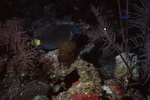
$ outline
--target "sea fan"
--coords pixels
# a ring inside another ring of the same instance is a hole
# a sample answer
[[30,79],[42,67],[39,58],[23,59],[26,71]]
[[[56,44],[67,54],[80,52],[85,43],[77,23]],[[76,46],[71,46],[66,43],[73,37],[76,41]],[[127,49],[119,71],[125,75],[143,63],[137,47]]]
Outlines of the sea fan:
[[[132,39],[133,42],[138,49],[139,47],[142,53],[143,54],[138,57],[142,60],[139,61],[142,63],[142,69],[144,70],[142,76],[143,80],[146,76],[147,78],[147,80],[145,81],[144,85],[150,77],[150,1],[148,0],[140,0],[141,4],[141,6],[137,5],[133,5],[134,9],[135,7],[136,13],[134,13],[132,14],[136,17],[132,18],[135,20],[131,20],[131,25],[129,26],[134,27],[136,27],[140,29],[141,33],[138,33],[137,36],[136,36],[133,38]],[[140,41],[140,42],[138,41],[139,39]]]
[[[94,42],[100,39],[103,39],[101,40],[105,42],[104,43],[102,47],[102,49],[105,49],[111,46],[112,44],[111,39],[114,43],[115,41],[115,36],[116,38],[115,34],[113,34],[110,30],[109,23],[108,22],[104,20],[104,18],[101,14],[102,8],[101,10],[98,8],[94,8],[96,7],[90,6],[92,7],[92,11],[95,15],[95,16],[97,19],[99,23],[99,25],[97,25],[97,29],[95,30],[93,29],[92,31],[88,31],[88,33],[87,34],[91,42]],[[106,29],[109,33],[110,38],[109,39],[107,34],[106,33]],[[111,35],[112,34],[114,35]]]
[[148,28],[150,28],[150,1],[148,0],[140,0],[141,4],[142,4],[140,8],[140,6],[135,4],[135,5],[132,6],[134,7],[136,11],[137,12],[132,14],[136,17],[133,18],[133,20],[131,20],[131,25],[129,25],[133,27],[134,26],[140,29],[140,31],[144,34],[150,33],[149,32]]
[[6,20],[6,22],[0,26],[0,46],[5,52],[8,56],[8,57],[12,58],[10,63],[11,65],[11,67],[16,67],[17,69],[21,69],[23,71],[31,69],[34,69],[35,65],[34,66],[36,60],[38,60],[37,56],[38,52],[37,52],[36,48],[31,47],[30,42],[30,40],[28,36],[24,30],[22,26],[23,20],[24,19],[17,18],[13,18],[10,20]]
[[[132,74],[130,67],[126,61],[122,56],[121,53],[124,52],[125,52],[125,53],[128,57],[129,50],[127,49],[129,49],[128,40],[128,16],[126,20],[127,20],[126,23],[127,24],[126,27],[126,36],[125,36],[122,24],[122,21],[120,16],[120,19],[121,22],[120,22],[122,34],[122,42],[120,46],[119,47],[117,43],[115,43],[116,36],[114,33],[113,35],[111,31],[110,30],[109,24],[110,25],[107,21],[103,20],[105,19],[101,16],[101,11],[99,9],[92,6],[92,11],[95,15],[99,23],[98,28],[96,31],[90,32],[88,34],[88,38],[89,36],[90,40],[94,41],[98,39],[102,39],[104,41],[104,45],[102,47],[103,51],[104,50],[109,47],[111,46],[115,47],[114,48],[120,56],[127,67],[129,72],[129,76],[132,76],[129,78],[133,79]],[[118,3],[119,11],[121,17],[121,12],[120,4],[119,0],[118,0]],[[127,0],[127,4],[126,2],[127,8],[127,15],[128,13],[128,0]],[[129,57],[128,58],[128,60],[130,60]]]

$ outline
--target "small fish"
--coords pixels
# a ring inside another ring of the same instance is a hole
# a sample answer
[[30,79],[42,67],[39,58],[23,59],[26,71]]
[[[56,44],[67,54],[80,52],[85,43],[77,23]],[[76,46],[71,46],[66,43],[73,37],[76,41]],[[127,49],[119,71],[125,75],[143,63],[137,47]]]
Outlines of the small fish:
[[[127,17],[127,15],[125,15],[120,18],[122,19],[126,19]],[[132,15],[128,14],[128,18]]]
[[77,29],[75,26],[71,25],[66,24],[62,25],[59,25],[52,28],[46,32],[46,34],[42,37],[38,39],[33,39],[32,41],[32,45],[36,46],[40,46],[45,49],[52,50],[59,48],[60,44],[64,43],[64,42],[72,40],[76,35],[78,36],[82,34],[82,29]]

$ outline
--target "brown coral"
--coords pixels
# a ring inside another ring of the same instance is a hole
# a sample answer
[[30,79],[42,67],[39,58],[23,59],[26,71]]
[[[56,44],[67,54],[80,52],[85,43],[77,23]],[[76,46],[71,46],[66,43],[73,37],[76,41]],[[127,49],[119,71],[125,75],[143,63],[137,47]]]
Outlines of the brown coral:
[[75,43],[71,41],[68,41],[60,45],[60,47],[58,53],[58,57],[59,61],[63,63],[63,65],[68,66],[73,63],[76,57],[76,54],[77,48]]

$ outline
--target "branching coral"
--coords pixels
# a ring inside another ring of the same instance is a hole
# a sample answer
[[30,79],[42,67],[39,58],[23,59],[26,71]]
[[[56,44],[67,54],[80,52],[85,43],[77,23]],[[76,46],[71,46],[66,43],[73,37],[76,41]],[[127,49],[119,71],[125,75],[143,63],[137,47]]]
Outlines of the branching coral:
[[[140,49],[142,52],[142,54],[143,55],[139,56],[142,60],[141,59],[143,70],[144,70],[143,79],[146,77],[148,77],[147,80],[149,80],[150,76],[150,57],[150,53],[149,51],[150,47],[149,43],[150,45],[150,2],[147,0],[140,0],[141,6],[143,7],[137,6],[139,5],[134,5],[134,7],[137,12],[135,13],[133,13],[135,17],[132,18],[134,19],[129,22],[133,23],[130,25],[135,27],[134,28],[136,27],[140,29],[141,33],[137,34],[137,36],[132,37],[134,38],[129,38],[128,35],[128,30],[129,32],[128,25],[128,8],[129,4],[127,3],[130,1],[126,0],[127,4],[126,9],[127,18],[126,19],[126,34],[124,34],[124,29],[122,25],[122,21],[120,24],[121,24],[122,37],[122,41],[121,45],[116,44],[114,39],[115,39],[115,35],[114,38],[110,35],[111,32],[109,30],[109,24],[104,22],[103,17],[101,17],[99,9],[92,7],[92,11],[93,11],[96,17],[99,22],[99,24],[98,29],[88,33],[88,36],[92,42],[100,38],[104,41],[104,45],[106,45],[102,47],[109,47],[112,45],[118,53],[125,64],[127,68],[129,73],[129,77],[128,78],[132,80],[136,81],[133,76],[132,71],[132,69],[130,69],[130,65],[128,65],[128,62],[132,61],[131,60],[129,56],[129,45],[128,40],[132,40],[136,46],[136,47],[140,48]],[[124,51],[127,56],[127,62],[120,54]],[[121,13],[120,4],[120,0],[118,0],[118,4],[120,17],[120,22],[121,20]],[[141,53],[140,51],[137,52],[139,52]]]
[[37,54],[36,48],[32,48],[30,45],[30,40],[26,33],[25,32],[22,26],[23,20],[24,19],[14,18],[11,20],[5,20],[7,21],[3,24],[1,24],[0,29],[0,46],[3,50],[7,51],[6,52],[9,56],[9,57],[13,56],[13,59],[11,61],[11,67],[17,67],[15,68],[20,69],[24,71],[30,69],[34,68],[35,66],[34,64],[37,59],[37,57],[36,57],[38,53]]
[[[104,18],[101,15],[101,10],[100,12],[99,8],[96,8],[92,6],[92,10],[96,17],[99,23],[98,28],[96,31],[93,31],[88,33],[88,37],[93,41],[98,40],[100,37],[104,42],[104,46],[103,44],[102,49],[109,48],[107,47],[113,46],[114,48],[121,57],[121,58],[127,67],[127,68],[129,72],[130,79],[134,79],[132,77],[132,73],[130,67],[122,56],[121,53],[124,52],[126,52],[124,53],[128,56],[128,39],[125,39],[124,31],[121,28],[122,32],[122,40],[123,40],[121,45],[123,46],[118,46],[115,42],[115,38],[116,38],[115,34],[109,34],[113,32],[110,31],[109,24],[106,20],[105,22]],[[124,51],[123,47],[124,48],[127,50]],[[130,60],[129,57],[128,58],[128,60]],[[125,34],[128,34],[128,30],[127,33]],[[128,6],[128,1],[127,4]],[[127,23],[128,25],[128,20]],[[120,6],[119,7],[120,9]]]
[[[112,43],[111,42],[109,39],[108,37],[107,39],[107,34],[105,32],[104,27],[106,30],[106,27],[108,31],[109,30],[110,26],[109,28],[109,23],[104,20],[104,17],[101,16],[101,11],[103,11],[98,8],[96,8],[92,6],[92,11],[95,15],[99,23],[100,24],[96,27],[98,27],[97,30],[93,30],[88,32],[87,34],[90,39],[91,42],[95,42],[97,40],[101,38],[104,42],[104,45],[101,47],[105,48],[103,47],[107,48],[110,47]],[[115,37],[116,36],[109,34],[112,40],[115,41]],[[112,32],[109,31],[111,34]]]
[[[132,39],[132,40],[137,48],[141,47],[139,48],[142,48],[140,50],[142,51],[142,55],[140,56],[139,56],[141,60],[139,61],[142,62],[142,68],[144,71],[143,70],[143,75],[141,76],[145,77],[143,78],[148,77],[147,80],[150,78],[150,50],[149,52],[150,48],[150,1],[148,0],[140,0],[140,1],[142,5],[141,7],[138,5],[133,5],[136,11],[136,13],[134,13],[135,17],[134,16],[134,20],[131,20],[131,26],[134,27],[132,26],[139,28],[141,32],[142,33],[137,34],[137,36]],[[139,37],[141,41],[138,41]],[[146,81],[145,82],[146,84]]]

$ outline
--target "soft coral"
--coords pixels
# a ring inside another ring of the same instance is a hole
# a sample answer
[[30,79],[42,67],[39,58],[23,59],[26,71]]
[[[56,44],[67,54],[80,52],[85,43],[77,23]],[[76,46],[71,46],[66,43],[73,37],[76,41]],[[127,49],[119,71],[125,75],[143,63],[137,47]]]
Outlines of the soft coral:
[[12,59],[11,63],[11,67],[17,67],[15,68],[20,69],[24,71],[27,70],[34,69],[35,65],[34,64],[37,59],[37,54],[38,54],[35,48],[31,47],[30,42],[30,40],[28,36],[24,30],[22,23],[23,23],[23,19],[17,18],[13,18],[10,20],[5,20],[7,21],[3,24],[1,24],[0,29],[0,47],[6,51],[5,53],[9,56],[7,57],[11,57]]

